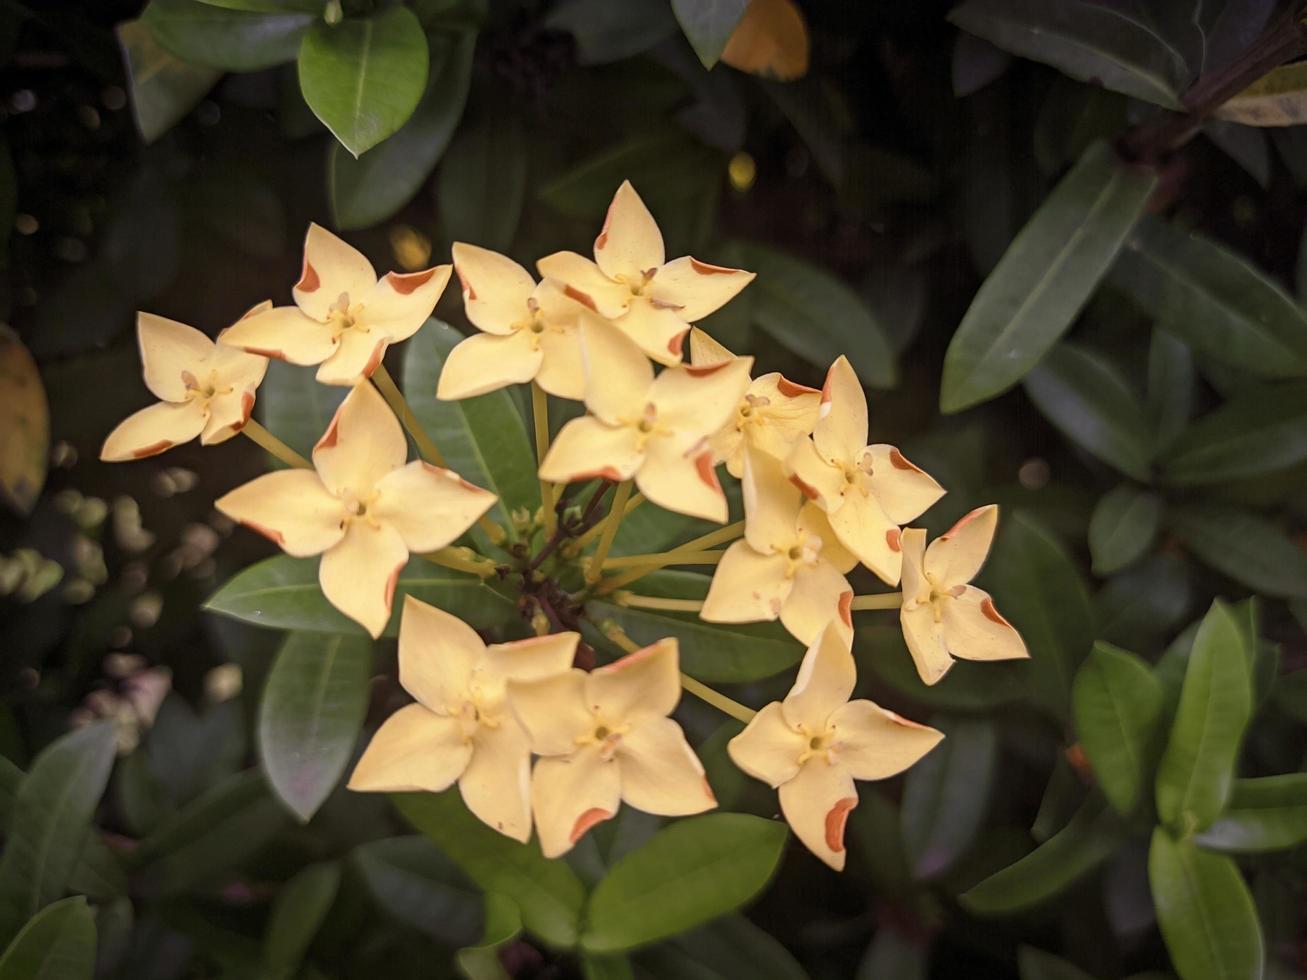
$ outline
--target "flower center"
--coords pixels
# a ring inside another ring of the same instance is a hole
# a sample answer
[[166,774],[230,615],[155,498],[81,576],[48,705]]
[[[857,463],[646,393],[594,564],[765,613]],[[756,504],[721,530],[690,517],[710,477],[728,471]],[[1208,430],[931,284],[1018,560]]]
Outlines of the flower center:
[[797,759],[798,764],[802,765],[814,758],[820,758],[829,764],[834,761],[835,746],[835,732],[831,726],[826,725],[821,732],[814,734],[805,725],[801,725],[796,727],[799,733],[807,738],[807,744],[805,749],[801,751]]
[[784,553],[788,563],[786,571],[786,578],[793,578],[801,566],[812,564],[819,560],[822,547],[822,540],[818,535],[811,534],[797,540]]
[[633,296],[642,296],[649,283],[657,272],[657,268],[651,268],[642,272],[640,278],[629,278],[622,275],[616,276],[616,281],[624,283],[628,288]]
[[230,385],[223,386],[216,370],[210,372],[205,379],[201,380],[188,370],[184,370],[181,374],[182,379],[186,388],[186,396],[188,400],[194,399],[206,403],[217,395],[230,393],[234,387]]
[[329,310],[328,317],[328,324],[332,331],[333,338],[338,337],[346,330],[360,326],[357,319],[363,311],[363,305],[358,303],[351,305],[349,293],[341,293],[339,297]]
[[343,523],[347,525],[356,520],[365,520],[371,527],[377,527],[379,523],[374,513],[369,512],[374,509],[380,492],[374,489],[367,496],[360,496],[348,490],[340,497],[345,514]]

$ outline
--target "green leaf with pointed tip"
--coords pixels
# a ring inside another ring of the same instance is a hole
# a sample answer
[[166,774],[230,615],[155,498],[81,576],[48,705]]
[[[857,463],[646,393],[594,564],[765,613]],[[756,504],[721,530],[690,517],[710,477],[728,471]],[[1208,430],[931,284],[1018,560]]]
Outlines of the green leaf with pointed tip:
[[484,900],[484,926],[482,939],[479,944],[458,950],[455,955],[455,960],[459,968],[469,980],[510,980],[498,956],[498,950],[513,940],[521,933],[523,926],[520,911],[515,901],[507,896],[492,892],[486,892]]
[[141,22],[147,26],[161,45],[182,61],[228,71],[246,72],[259,70],[294,60],[304,36],[316,19],[312,13],[290,11],[281,13],[257,13],[220,7],[192,0],[151,0],[141,16]]
[[1172,333],[1159,329],[1151,333],[1148,360],[1146,408],[1154,428],[1154,445],[1160,453],[1171,446],[1186,426],[1192,413],[1197,380],[1192,355],[1187,345]]
[[0,958],[0,980],[90,980],[94,972],[96,948],[96,931],[95,920],[83,896],[72,896],[45,907],[27,922]]
[[271,977],[291,977],[299,967],[309,947],[322,925],[337,895],[341,879],[341,868],[337,862],[325,862],[308,866],[289,880],[278,891],[269,915],[264,940],[264,966]]
[[749,0],[672,0],[673,11],[683,31],[705,68],[711,69],[720,59],[722,52],[749,4]]
[[1209,849],[1242,853],[1253,853],[1293,848],[1307,841],[1307,773],[1293,773],[1283,775],[1236,780],[1226,807],[1213,824],[1195,838],[1200,845]]
[[698,929],[671,938],[637,954],[635,961],[649,976],[661,980],[736,980],[742,976],[753,980],[808,980],[807,974],[787,949],[776,938],[741,914],[735,913],[721,917]]
[[413,835],[369,841],[356,848],[351,855],[351,863],[363,879],[376,902],[389,916],[422,932],[443,945],[461,946],[473,940],[482,928],[480,904],[469,881],[450,858],[443,853],[425,836]]
[[1168,516],[1167,526],[1205,563],[1236,581],[1266,595],[1285,598],[1307,598],[1307,557],[1278,525],[1255,513],[1235,507],[1216,504],[1195,504],[1175,508]]
[[126,63],[128,86],[134,120],[145,144],[153,143],[179,121],[196,105],[221,77],[221,70],[179,59],[160,44],[150,29],[139,20],[121,22],[115,29]]
[[1307,461],[1307,383],[1287,383],[1279,385],[1256,385],[1240,393],[1184,431],[1170,448],[1162,462],[1162,473],[1167,482],[1180,486],[1199,486],[1266,476]]
[[1095,980],[1088,973],[1066,960],[1030,946],[1023,946],[1018,949],[1017,957],[1020,980]]
[[1099,499],[1091,516],[1088,539],[1094,574],[1101,576],[1110,575],[1125,568],[1144,556],[1152,545],[1160,528],[1162,515],[1162,501],[1156,494],[1124,482]]

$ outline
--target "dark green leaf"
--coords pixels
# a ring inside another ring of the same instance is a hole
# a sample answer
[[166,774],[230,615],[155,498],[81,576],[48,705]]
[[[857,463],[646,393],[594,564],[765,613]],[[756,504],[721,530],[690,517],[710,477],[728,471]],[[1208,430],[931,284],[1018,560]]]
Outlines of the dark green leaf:
[[[278,360],[270,360],[263,383],[259,387],[256,405],[263,425],[307,459],[317,442],[327,430],[339,405],[349,391],[345,386],[327,385],[317,382],[313,371]],[[278,460],[272,465],[283,466]]]
[[492,892],[485,894],[484,929],[481,941],[478,945],[461,948],[455,955],[456,964],[469,980],[510,980],[498,956],[498,950],[509,943],[521,933],[522,927],[521,913],[516,903],[511,898]]
[[0,980],[89,980],[94,974],[96,946],[96,928],[94,918],[83,896],[73,896],[45,907],[27,922],[0,958]]
[[929,687],[922,684],[905,643],[901,625],[866,625],[857,627],[854,650],[861,670],[869,671],[902,696],[929,707],[949,711],[987,711],[1025,699],[1028,695],[1029,661],[1017,661],[985,663],[957,661],[939,682]]
[[1294,847],[1307,841],[1307,773],[1294,773],[1260,778],[1236,780],[1226,808],[1212,825],[1196,837],[1198,844],[1211,849],[1243,853],[1280,850]]
[[973,34],[959,32],[953,48],[951,66],[952,89],[955,97],[962,98],[976,93],[996,80],[1006,72],[1013,60],[1009,53]]
[[1110,575],[1133,563],[1147,553],[1154,541],[1161,524],[1162,502],[1157,495],[1132,485],[1123,483],[1102,497],[1095,507],[1089,526],[1089,545],[1095,574],[1101,576]]
[[1094,598],[1094,608],[1099,637],[1110,642],[1137,648],[1150,647],[1172,635],[1189,613],[1193,599],[1192,566],[1181,555],[1171,551],[1162,551],[1109,578]]
[[1182,486],[1200,486],[1240,479],[1263,477],[1307,461],[1307,385],[1298,382],[1279,385],[1256,385],[1239,394],[1186,430],[1169,450],[1163,461],[1163,474],[1168,482]]
[[1019,947],[1017,955],[1020,980],[1095,980],[1092,976],[1073,964],[1061,958],[1029,946]]
[[634,975],[629,959],[622,954],[608,955],[598,955],[583,953],[581,959],[582,973],[584,980],[634,980]]
[[1172,333],[1158,329],[1151,333],[1148,361],[1147,409],[1154,428],[1155,446],[1159,452],[1167,449],[1185,428],[1192,412],[1197,378],[1189,348]]
[[683,31],[705,68],[711,69],[718,61],[725,46],[748,5],[749,0],[672,0],[672,9]]
[[290,61],[295,58],[302,38],[316,19],[311,13],[293,12],[270,14],[227,9],[192,0],[151,0],[140,18],[161,45],[182,61],[229,71],[254,71]]
[[121,22],[115,29],[124,55],[133,115],[144,143],[152,143],[187,114],[213,86],[221,75],[221,70],[180,60],[160,44],[150,29],[140,19]]
[[442,161],[436,176],[435,193],[439,217],[445,238],[450,241],[476,242],[488,248],[505,252],[511,244],[519,222],[525,195],[528,166],[528,148],[521,117],[512,110],[491,106],[471,122],[462,126]]
[[313,14],[320,14],[326,6],[326,0],[199,0],[199,2],[212,6],[234,10],[265,13],[301,12]]
[[905,935],[889,924],[883,924],[878,927],[871,944],[866,951],[859,965],[855,980],[880,980],[891,977],[895,980],[928,980],[930,949],[927,941]]
[[574,36],[580,63],[584,65],[603,64],[639,55],[676,31],[676,23],[668,6],[663,0],[631,0],[616,5],[608,0],[562,0],[553,6],[544,22],[546,28],[569,32]]
[[127,894],[129,885],[126,873],[121,862],[116,854],[99,834],[93,832],[87,837],[79,860],[68,882],[68,890],[102,902]]
[[340,884],[341,868],[335,861],[308,866],[293,877],[279,890],[270,911],[264,942],[264,965],[271,977],[290,977],[297,970],[335,900]]
[[1278,597],[1307,597],[1307,555],[1274,523],[1249,511],[1221,505],[1196,504],[1176,508],[1168,517],[1168,527],[1205,563],[1233,579],[1263,594]]
[[351,856],[351,861],[361,874],[376,901],[390,916],[419,930],[445,945],[463,946],[481,933],[481,908],[469,883],[453,861],[423,835],[371,841],[357,848]]
[[769,933],[755,925],[743,915],[733,914],[721,917],[698,929],[677,936],[641,952],[635,959],[640,968],[659,980],[732,980],[746,976],[751,980],[807,980],[807,975],[789,951]]

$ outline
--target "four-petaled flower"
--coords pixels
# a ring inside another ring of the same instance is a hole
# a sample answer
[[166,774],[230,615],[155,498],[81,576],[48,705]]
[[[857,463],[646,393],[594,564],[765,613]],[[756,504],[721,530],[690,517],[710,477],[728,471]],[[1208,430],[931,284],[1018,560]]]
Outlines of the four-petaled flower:
[[677,723],[667,717],[677,705],[681,691],[676,639],[665,639],[591,672],[574,669],[556,676],[529,682],[509,681],[509,705],[530,736],[533,751],[539,756],[532,778],[532,808],[543,854],[552,858],[569,851],[591,827],[614,816],[621,802],[648,813],[669,816],[690,815],[717,806],[702,766]]
[[221,512],[270,538],[290,555],[301,557],[323,554],[318,578],[325,597],[341,612],[362,625],[376,638],[389,620],[396,581],[411,552],[429,552],[450,544],[495,503],[496,495],[465,482],[453,472],[419,461],[406,464],[407,442],[398,422],[369,382],[361,382],[347,395],[312,454],[315,469],[291,469],[266,474],[224,495],[214,504]]
[[318,364],[317,381],[337,385],[352,385],[376,371],[389,344],[410,338],[431,314],[450,276],[451,266],[443,265],[408,274],[388,273],[379,280],[370,262],[360,252],[316,224],[311,224],[306,237],[301,278],[293,288],[294,306],[272,308],[241,321],[222,335],[221,343],[299,365]]
[[744,357],[708,367],[678,366],[666,368],[655,378],[652,365],[639,349],[612,325],[591,317],[581,324],[582,345],[586,376],[585,403],[592,414],[572,420],[561,430],[540,467],[540,478],[557,483],[601,477],[617,481],[632,479],[650,501],[666,509],[724,523],[729,507],[716,475],[714,456],[707,439],[724,424],[748,385],[752,358]]
[[663,239],[658,225],[628,180],[618,189],[610,205],[604,225],[594,244],[594,262],[572,251],[561,251],[538,260],[537,267],[542,276],[559,281],[568,295],[617,324],[650,358],[670,366],[682,361],[682,345],[690,324],[716,311],[754,279],[755,273],[707,264],[688,256],[666,261]]
[[842,355],[832,364],[822,390],[820,416],[812,436],[798,441],[787,463],[795,483],[826,512],[836,536],[864,564],[888,584],[897,585],[901,574],[900,526],[918,517],[945,493],[934,479],[907,460],[897,448],[885,444],[867,445],[868,415],[866,396],[848,360]]
[[571,631],[487,646],[470,626],[448,613],[408,596],[404,603],[399,635],[399,679],[417,702],[400,709],[380,726],[355,768],[348,785],[351,790],[388,792],[443,791],[456,781],[467,808],[490,827],[523,843],[529,839],[532,825],[530,807],[530,742],[505,701],[508,681],[532,681],[569,671],[580,635]]
[[457,241],[453,246],[454,268],[462,286],[466,316],[481,332],[462,341],[450,353],[441,372],[436,397],[448,401],[479,395],[515,383],[535,381],[542,389],[558,397],[580,400],[585,392],[578,323],[580,314],[592,315],[577,302],[568,298],[557,284],[547,279],[537,284],[528,271],[504,255]]
[[934,684],[949,670],[955,657],[971,660],[988,661],[1027,658],[1029,654],[1020,634],[998,613],[988,592],[969,584],[986,560],[996,527],[998,507],[992,504],[971,511],[927,547],[925,530],[913,528],[903,530],[902,603],[900,615],[904,635],[920,676],[926,684]]
[[[107,436],[101,452],[102,461],[122,461],[152,456],[199,436],[202,445],[211,445],[230,439],[248,422],[255,402],[255,393],[268,367],[266,358],[220,346],[194,327],[141,311],[138,315],[138,339],[146,385],[161,401],[129,416]],[[264,302],[244,315],[249,318],[271,307]]]
[[850,649],[850,633],[833,621],[807,650],[794,685],[783,702],[771,702],[759,711],[743,732],[727,743],[730,757],[741,770],[779,790],[780,810],[803,844],[824,862],[839,871],[845,864],[844,830],[848,814],[859,803],[854,780],[874,780],[892,777],[916,763],[944,737],[938,730],[906,720],[868,700],[849,700],[856,682],[856,668]]

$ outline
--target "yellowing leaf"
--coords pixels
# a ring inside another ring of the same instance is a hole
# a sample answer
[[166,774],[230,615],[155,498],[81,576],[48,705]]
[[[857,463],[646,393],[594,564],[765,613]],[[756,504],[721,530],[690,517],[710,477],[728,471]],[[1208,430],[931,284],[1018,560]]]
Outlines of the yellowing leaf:
[[738,70],[782,81],[791,81],[802,77],[808,72],[810,43],[806,25],[793,0],[752,0],[722,51],[721,60]]
[[15,332],[7,326],[0,325],[0,499],[23,515],[30,513],[45,480],[49,445],[49,412],[45,392],[34,360]]
[[1276,68],[1218,108],[1213,114],[1217,118],[1259,127],[1286,127],[1307,123],[1307,62],[1298,62]]

